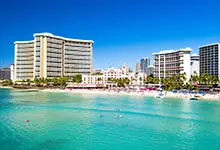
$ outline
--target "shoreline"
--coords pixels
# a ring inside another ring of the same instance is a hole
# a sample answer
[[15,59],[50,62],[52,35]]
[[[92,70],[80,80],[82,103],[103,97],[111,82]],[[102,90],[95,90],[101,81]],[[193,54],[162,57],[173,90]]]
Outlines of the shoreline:
[[[72,90],[64,89],[66,90],[56,89],[45,89],[41,90],[38,90],[42,92],[47,92],[66,93],[83,94],[89,94],[112,95],[123,95],[134,96],[151,97],[155,97],[157,91],[153,91],[137,92],[128,92],[120,91],[120,92],[104,90]],[[167,92],[165,98],[173,98],[184,99],[188,99],[194,95],[196,94],[189,94],[177,93]],[[203,96],[203,95],[200,94],[200,96],[202,96],[202,99],[207,100],[220,100],[220,94],[216,95],[211,94],[207,94]]]
[[[151,97],[155,97],[155,96],[158,91],[153,91],[135,92],[130,92],[120,91],[120,92],[109,90],[95,90],[79,89],[75,89],[71,90],[67,89],[41,89],[35,88],[37,89],[24,89],[22,90],[32,91],[37,90],[41,92],[48,92],[65,93],[82,94],[92,94],[109,95],[119,95],[117,96],[123,95],[134,96]],[[194,95],[196,94],[186,94],[180,93],[166,92],[165,98],[173,98],[184,99],[188,99]],[[215,95],[213,94],[209,94],[203,95],[199,94],[201,97],[202,95],[202,100],[220,100],[220,94]],[[0,86],[0,89],[17,89],[10,86]]]
[[9,86],[0,86],[0,89],[13,89],[13,87]]

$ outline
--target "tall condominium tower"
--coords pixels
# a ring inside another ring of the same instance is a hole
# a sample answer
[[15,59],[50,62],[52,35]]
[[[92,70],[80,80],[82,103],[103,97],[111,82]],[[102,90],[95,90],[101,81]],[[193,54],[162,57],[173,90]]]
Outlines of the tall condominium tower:
[[186,78],[189,79],[191,74],[190,65],[190,54],[192,50],[191,48],[184,48],[186,49],[172,50],[160,51],[160,52],[152,54],[154,58],[154,77],[163,78],[165,78],[173,76],[175,74],[185,73],[186,74]]
[[14,78],[14,81],[18,80],[40,78],[62,77],[63,76],[71,77],[77,74],[90,74],[92,71],[92,57],[93,41],[89,40],[83,40],[66,38],[54,35],[50,33],[39,33],[34,35],[34,40],[28,41],[15,42]]
[[136,72],[139,73],[140,71],[140,63],[138,63],[140,62],[136,63]]
[[214,76],[218,77],[220,80],[220,43],[214,43],[216,44],[211,44],[202,46],[199,48],[200,52],[200,74],[206,73],[211,75]]
[[150,64],[150,58],[146,58],[148,57],[145,58],[140,60],[140,72],[145,73],[147,73],[147,68]]

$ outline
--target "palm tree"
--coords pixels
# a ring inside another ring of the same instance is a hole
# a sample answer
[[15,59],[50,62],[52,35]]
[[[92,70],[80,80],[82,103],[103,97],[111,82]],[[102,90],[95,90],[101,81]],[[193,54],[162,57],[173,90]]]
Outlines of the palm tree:
[[60,83],[58,83],[58,79],[56,78],[52,78],[51,82],[52,81],[55,87],[56,86]]
[[100,78],[97,78],[96,82],[97,80],[100,85],[100,81],[102,81],[102,78],[98,77]]
[[167,74],[169,78],[169,72],[167,71],[165,71],[165,76],[167,79]]
[[39,85],[40,84],[40,80],[37,78],[35,78],[33,82],[37,85]]
[[73,83],[78,83],[82,82],[82,75],[75,75],[72,80]]
[[139,81],[142,81],[142,77],[139,77]]
[[198,84],[199,82],[199,75],[198,77],[197,73],[193,73],[195,74],[191,75],[191,77],[189,81],[191,84]]
[[128,85],[130,83],[130,79],[126,77],[126,78],[123,79],[125,84]]
[[92,75],[100,76],[104,74],[100,72],[96,72],[98,73],[93,73]]
[[118,87],[124,87],[124,86],[129,84],[131,82],[129,78],[128,80],[127,76],[126,78],[122,78],[116,79],[117,78],[111,79],[113,78],[108,78],[108,82],[111,82],[117,84]]
[[160,80],[159,78],[153,78],[153,83],[155,84],[159,84]]
[[108,77],[107,82],[111,83],[113,80],[113,78],[109,78]]
[[206,73],[205,73],[201,75],[200,78],[200,84],[204,84],[207,85],[209,79],[209,75]]
[[160,81],[163,86],[163,87],[166,91],[167,89],[168,91],[169,83],[170,78],[161,78],[161,80]]
[[58,84],[63,87],[66,86],[66,82],[68,81],[68,78],[64,77],[60,77],[59,79],[58,77]]
[[208,78],[208,84],[210,87],[215,86],[217,85],[219,81],[218,77],[213,76],[209,75]]
[[143,81],[147,84],[152,83],[154,83],[154,77],[150,76],[147,76],[147,78]]
[[165,88],[169,90],[176,89],[183,89],[184,87],[185,81],[186,79],[185,74],[175,74],[169,78],[163,79],[161,79],[161,81]]
[[99,79],[98,77],[96,81],[102,81],[102,78],[99,77]]

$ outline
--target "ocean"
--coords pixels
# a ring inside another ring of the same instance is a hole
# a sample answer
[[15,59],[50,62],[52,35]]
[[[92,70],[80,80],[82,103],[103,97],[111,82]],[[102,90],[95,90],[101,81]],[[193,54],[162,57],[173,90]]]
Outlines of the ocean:
[[191,150],[196,149],[203,150],[215,150],[220,149],[220,101],[210,101],[206,100],[198,101],[190,101],[186,99],[178,99],[172,98],[156,99],[152,97],[108,95],[100,94],[81,94],[63,93],[41,92],[29,92],[24,90],[8,89],[0,89],[0,149],[4,150],[95,150],[156,150],[160,149],[167,150]]

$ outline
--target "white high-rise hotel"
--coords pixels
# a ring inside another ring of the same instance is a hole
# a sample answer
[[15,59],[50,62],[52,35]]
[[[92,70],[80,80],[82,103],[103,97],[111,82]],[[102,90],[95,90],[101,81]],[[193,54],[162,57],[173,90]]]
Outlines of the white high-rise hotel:
[[89,40],[83,40],[66,38],[58,36],[48,33],[40,33],[38,34],[34,34],[34,40],[28,41],[15,42],[15,55],[14,66],[15,64],[14,71],[14,81],[18,80],[40,78],[60,77],[64,76],[71,77],[77,74],[90,74],[92,70],[92,57],[93,41]]
[[184,48],[186,49],[172,50],[168,50],[157,52],[159,53],[154,53],[152,54],[154,59],[154,77],[163,78],[165,78],[173,76],[175,74],[185,73],[187,79],[190,79],[191,74],[190,63],[190,54],[192,50],[191,48]]

